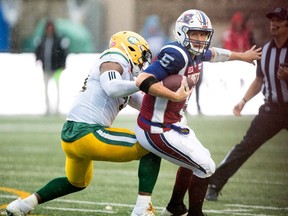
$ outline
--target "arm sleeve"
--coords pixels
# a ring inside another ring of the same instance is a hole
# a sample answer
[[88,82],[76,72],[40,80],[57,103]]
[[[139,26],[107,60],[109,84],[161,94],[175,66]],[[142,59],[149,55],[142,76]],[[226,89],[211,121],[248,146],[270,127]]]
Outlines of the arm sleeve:
[[229,60],[232,53],[230,50],[214,47],[212,48],[210,48],[214,50],[214,58],[213,58],[209,61],[214,62],[224,62]]
[[111,71],[106,71],[101,74],[100,77],[100,83],[102,87],[108,96],[113,97],[123,97],[128,96],[138,91],[139,91],[139,89],[136,85],[135,81],[125,80],[123,80],[119,72],[115,70],[109,70]]
[[140,92],[137,92],[131,95],[130,100],[129,98],[129,102],[128,104],[132,107],[140,111],[141,107],[144,94],[145,93],[143,93],[139,91]]

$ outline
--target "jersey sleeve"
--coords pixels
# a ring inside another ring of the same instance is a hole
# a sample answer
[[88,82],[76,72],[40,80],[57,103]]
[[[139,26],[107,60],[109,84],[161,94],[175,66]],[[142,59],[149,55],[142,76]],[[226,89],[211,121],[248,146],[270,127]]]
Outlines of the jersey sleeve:
[[123,70],[127,70],[127,69],[129,65],[129,61],[128,59],[120,50],[111,48],[102,53],[100,57],[99,58],[100,62],[99,66],[100,65],[105,62],[115,62],[120,64],[123,68]]
[[209,48],[207,51],[203,56],[202,61],[210,61],[212,58],[212,52]]
[[153,74],[158,80],[162,80],[168,76],[172,74],[178,74],[179,71],[184,67],[186,63],[184,58],[180,51],[170,46],[165,47],[160,52],[157,57],[156,61],[153,62],[149,67],[145,69],[145,72]]

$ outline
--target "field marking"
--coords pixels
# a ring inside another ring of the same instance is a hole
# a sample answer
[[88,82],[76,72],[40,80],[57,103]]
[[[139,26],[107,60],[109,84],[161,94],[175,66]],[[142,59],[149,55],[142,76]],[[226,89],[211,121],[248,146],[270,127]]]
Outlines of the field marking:
[[[256,209],[263,209],[277,211],[288,211],[288,207],[283,208],[279,208],[271,206],[257,206],[253,205],[233,204],[225,204],[223,205],[229,208],[226,209],[218,210],[209,209],[211,210],[204,210],[205,213],[230,215],[251,216],[272,216],[270,215],[250,213],[251,210]],[[74,200],[60,198],[52,201],[56,202],[65,203],[82,204],[103,206],[122,207],[132,208],[135,206],[128,204],[120,203],[102,202],[88,201]],[[99,213],[112,214],[116,214],[117,212],[110,210],[97,210],[93,209],[71,208],[56,207],[50,206],[46,206],[45,209],[55,210],[62,211],[86,212]],[[10,195],[0,194],[0,198],[15,199],[19,197],[23,198],[31,195],[28,192],[6,187],[0,187],[0,191],[8,192],[14,195]],[[154,206],[155,210],[161,211],[165,208],[163,207]],[[4,210],[6,208],[7,204],[0,205],[0,210]],[[5,212],[0,211],[0,215],[5,215]],[[232,207],[232,209],[230,208],[228,207]],[[36,215],[39,216],[41,215]]]
[[104,213],[113,214],[117,213],[117,212],[110,210],[111,211],[105,210],[97,210],[83,209],[71,208],[67,208],[51,207],[45,207],[43,208],[53,210],[66,211],[81,212],[85,212],[100,213]]
[[28,192],[15,189],[6,187],[0,187],[0,191],[4,191],[10,193],[18,195],[20,198],[24,198],[30,195],[30,193],[28,193]]
[[[205,213],[217,214],[230,215],[251,216],[272,216],[270,215],[262,214],[248,213],[253,209],[264,209],[278,211],[288,211],[288,207],[283,208],[279,208],[270,206],[255,206],[251,205],[233,204],[224,204],[224,206],[229,207],[235,207],[235,209],[231,209],[231,208],[219,210],[212,209],[208,210],[204,210]],[[78,204],[95,205],[102,206],[123,207],[130,208],[132,209],[134,205],[127,204],[123,203],[99,202],[91,201],[85,201],[77,200],[63,199],[59,198],[61,199],[56,199],[52,201],[54,202],[67,203]],[[63,211],[87,212],[100,213],[114,214],[118,213],[112,210],[109,211],[105,210],[86,209],[78,208],[64,208],[60,207],[46,206],[45,209]],[[17,196],[13,195],[1,195],[0,193],[0,198],[17,198]],[[165,208],[164,207],[154,206],[155,210],[161,211]],[[3,205],[2,208],[0,209],[3,209]]]
[[234,204],[225,204],[225,206],[237,207],[246,208],[260,209],[275,210],[281,210],[288,211],[288,207],[282,208],[273,207],[267,206],[256,206],[250,205]]
[[234,215],[251,216],[272,216],[270,215],[262,214],[248,213],[249,210],[244,211],[240,209],[226,209],[222,210],[204,210],[204,213],[214,214],[229,215]]
[[106,206],[108,205],[118,207],[133,207],[134,205],[119,203],[102,202],[88,201],[72,200],[62,199],[64,198],[60,199],[62,198],[58,199],[57,199],[53,201],[67,203],[82,204],[95,205]]

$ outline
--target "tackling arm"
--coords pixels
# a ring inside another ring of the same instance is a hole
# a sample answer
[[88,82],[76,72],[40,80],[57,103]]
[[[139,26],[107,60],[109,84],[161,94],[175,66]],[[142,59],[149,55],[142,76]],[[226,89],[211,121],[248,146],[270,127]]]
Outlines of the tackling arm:
[[138,109],[136,110],[140,111],[141,107],[144,94],[143,93],[139,91],[140,92],[137,92],[131,95],[130,99],[129,100],[128,104],[135,109]]
[[138,91],[139,91],[138,87],[136,86],[135,81],[125,80],[123,80],[121,74],[123,73],[123,69],[118,63],[114,62],[105,62],[101,64],[100,73],[101,71],[100,79],[100,83],[102,87],[108,96],[113,97],[123,97],[128,96]]

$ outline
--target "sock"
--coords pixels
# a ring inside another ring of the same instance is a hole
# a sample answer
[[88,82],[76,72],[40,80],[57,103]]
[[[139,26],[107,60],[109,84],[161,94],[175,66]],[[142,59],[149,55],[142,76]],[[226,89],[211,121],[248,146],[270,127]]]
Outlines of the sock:
[[35,208],[36,205],[38,205],[38,200],[35,194],[33,194],[27,197],[28,198],[23,199],[24,203],[28,205],[31,209],[31,210]]
[[160,168],[161,162],[161,158],[157,156],[152,153],[148,153],[148,154],[141,158],[139,165],[138,171],[139,185],[139,193],[143,195],[151,195],[157,180]]
[[137,215],[141,215],[145,214],[146,211],[149,206],[149,204],[151,201],[151,196],[142,195],[138,195],[136,203],[133,210],[133,213]]
[[136,203],[136,206],[146,206],[144,207],[148,206],[148,205],[151,201],[151,196],[142,195],[138,195]]
[[200,178],[194,175],[193,175],[190,180],[189,187],[189,214],[187,215],[202,215],[202,208],[208,185],[209,181],[209,178]]
[[184,205],[184,198],[188,188],[190,179],[192,175],[192,171],[186,168],[180,167],[179,166],[177,173],[175,182],[172,195],[169,203],[168,206],[168,210],[170,209],[169,207],[174,208],[177,206]]
[[65,195],[79,191],[84,189],[85,188],[80,188],[72,185],[68,180],[67,177],[59,177],[61,178],[56,178],[52,180],[46,185],[44,187],[37,191],[35,195],[36,195],[38,199],[38,203],[40,204],[54,199]]

